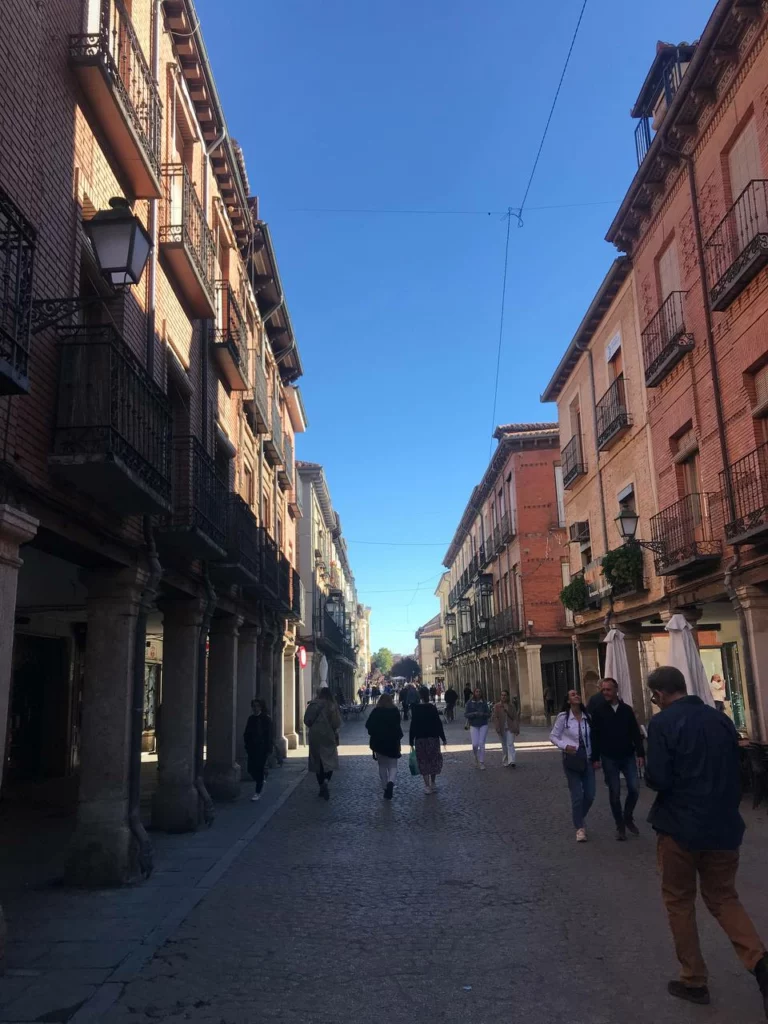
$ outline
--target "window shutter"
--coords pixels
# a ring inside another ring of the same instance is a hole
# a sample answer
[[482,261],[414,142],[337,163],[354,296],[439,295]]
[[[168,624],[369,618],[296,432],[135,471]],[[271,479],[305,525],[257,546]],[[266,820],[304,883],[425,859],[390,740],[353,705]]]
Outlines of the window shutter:
[[768,409],[768,364],[755,373],[754,377],[755,397],[755,403],[754,410],[761,411]]
[[728,158],[732,201],[736,201],[751,180],[760,180],[763,176],[759,148],[758,138],[754,119],[750,119],[744,128],[731,149]]

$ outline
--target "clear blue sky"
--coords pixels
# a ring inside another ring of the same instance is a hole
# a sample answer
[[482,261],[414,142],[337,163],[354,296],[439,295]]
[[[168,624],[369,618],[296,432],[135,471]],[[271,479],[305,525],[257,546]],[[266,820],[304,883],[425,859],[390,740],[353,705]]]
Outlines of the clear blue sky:
[[[505,227],[498,210],[519,206],[582,2],[561,0],[530,5],[514,0],[390,0],[385,4],[346,0],[196,0],[231,133],[244,147],[251,187],[271,228],[305,371],[301,385],[311,427],[297,445],[297,457],[322,462],[347,539],[361,599],[372,607],[372,642],[405,653],[414,649],[414,629],[438,611],[434,594],[444,554],[472,488],[482,476],[489,454]],[[603,236],[636,168],[630,110],[661,39],[673,42],[699,37],[715,0],[646,0],[642,3],[590,0],[520,229],[513,225],[497,422],[555,418],[555,408],[539,404],[541,393],[614,255]],[[319,210],[498,211],[491,214],[317,212]],[[535,207],[587,203],[606,204],[554,210]],[[364,541],[430,546],[378,546]]]

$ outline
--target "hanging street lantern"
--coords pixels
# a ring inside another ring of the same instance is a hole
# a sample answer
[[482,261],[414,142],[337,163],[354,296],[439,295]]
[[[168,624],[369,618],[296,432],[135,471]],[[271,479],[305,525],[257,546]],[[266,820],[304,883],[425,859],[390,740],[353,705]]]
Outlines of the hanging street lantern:
[[446,630],[449,643],[455,642],[457,629],[456,618],[456,613],[452,612],[447,612],[445,618]]
[[471,632],[471,604],[468,598],[463,598],[458,601],[459,631],[462,634],[467,634]]
[[625,506],[622,506],[618,515],[615,520],[621,537],[625,541],[633,542],[635,539],[639,521],[639,517],[637,513]]
[[83,227],[91,243],[101,273],[113,287],[122,288],[139,283],[152,248],[152,239],[139,220],[133,213],[127,200],[121,197],[110,199],[110,209],[97,212],[93,218],[84,222]]
[[476,597],[476,604],[478,611],[478,625],[482,628],[486,628],[492,615],[493,597],[493,576],[490,574],[484,574],[479,577],[475,587]]

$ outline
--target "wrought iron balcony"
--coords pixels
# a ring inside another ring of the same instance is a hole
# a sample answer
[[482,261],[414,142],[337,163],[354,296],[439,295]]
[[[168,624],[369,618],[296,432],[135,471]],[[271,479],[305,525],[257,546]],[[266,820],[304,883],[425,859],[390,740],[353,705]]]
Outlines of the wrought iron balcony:
[[685,308],[685,292],[679,291],[670,294],[641,334],[644,362],[646,387],[657,387],[661,382],[694,346],[694,336],[686,331]]
[[499,527],[499,541],[501,550],[509,543],[516,534],[516,516],[514,512],[506,512],[502,515]]
[[582,451],[582,442],[579,435],[574,435],[561,452],[561,460],[563,476],[563,486],[567,489],[574,485],[579,476],[586,474],[587,468]]
[[290,563],[284,554],[278,553],[278,600],[283,612],[290,613],[291,609],[291,567]]
[[112,325],[97,325],[60,329],[58,388],[53,450],[48,459],[51,470],[79,489],[123,515],[162,513],[171,510],[170,448],[171,415],[167,397],[149,376]]
[[211,565],[211,574],[216,581],[225,584],[236,584],[247,587],[257,586],[261,581],[260,561],[261,545],[260,529],[249,505],[239,494],[229,493],[224,506],[226,513],[226,532],[225,555],[222,560]]
[[720,507],[720,496],[712,493],[695,493],[687,496],[660,512],[651,519],[652,540],[654,545],[656,574],[660,576],[683,573],[718,561],[723,553],[717,519]]
[[351,661],[356,661],[356,656],[354,650],[348,641],[344,631],[336,622],[327,609],[324,609],[322,617],[322,637],[335,649],[336,653]]
[[303,586],[299,572],[295,569],[292,569],[291,606],[291,618],[295,621],[300,622],[304,622],[304,595]]
[[252,429],[257,434],[265,434],[269,432],[269,408],[267,381],[265,372],[258,354],[254,353],[251,363],[251,376],[252,390],[244,396],[244,408]]
[[264,440],[264,452],[267,459],[271,466],[275,467],[282,464],[284,456],[283,451],[283,439],[282,426],[278,403],[273,400],[271,418],[271,435]]
[[[731,465],[730,472],[736,519],[725,523],[725,536],[731,544],[749,542],[756,543],[768,533],[768,444],[764,443],[742,458]],[[724,494],[727,487],[724,472],[721,476],[721,486]]]
[[294,483],[294,470],[293,449],[290,439],[286,437],[283,444],[283,460],[282,465],[278,470],[278,483],[283,491],[291,489]]
[[214,337],[214,353],[222,376],[229,389],[235,391],[248,391],[250,387],[249,360],[247,324],[230,284],[224,280],[216,281],[217,322]]
[[631,425],[631,419],[628,409],[626,386],[626,382],[623,376],[616,379],[598,402],[596,407],[597,429],[597,444],[598,450],[607,450],[623,436]]
[[747,186],[732,206],[706,243],[705,250],[711,304],[714,311],[724,311],[768,262],[768,180],[753,180]]
[[276,540],[263,528],[261,532],[262,562],[262,582],[268,596],[276,601],[279,597],[280,578],[279,571],[279,561],[280,553]]
[[192,316],[211,319],[217,316],[216,296],[214,284],[215,266],[213,237],[187,168],[182,164],[166,164],[163,168],[163,196],[159,236],[160,252],[174,280],[181,298]]
[[503,639],[507,637],[512,636],[520,632],[519,614],[516,607],[510,606],[495,614],[490,620],[488,632],[491,639]]
[[70,36],[69,47],[71,65],[87,101],[86,111],[108,144],[107,150],[114,157],[116,176],[126,184],[128,192],[138,198],[159,198],[162,193],[160,174],[161,132],[161,99],[136,34],[132,20],[123,0],[102,0],[93,32]]
[[225,558],[227,541],[227,509],[228,485],[218,476],[214,460],[207,454],[199,440],[192,436],[173,437],[171,474],[172,486],[172,512],[160,519],[157,532],[158,544],[162,551],[176,552],[191,558],[213,560]]
[[29,392],[28,365],[31,322],[33,268],[36,232],[7,194],[0,188],[0,395],[23,394]]

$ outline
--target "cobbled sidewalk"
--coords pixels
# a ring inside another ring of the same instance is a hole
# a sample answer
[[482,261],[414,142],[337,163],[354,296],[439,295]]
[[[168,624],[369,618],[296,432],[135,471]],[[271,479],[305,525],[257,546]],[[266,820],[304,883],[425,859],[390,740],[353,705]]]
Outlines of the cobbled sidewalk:
[[[743,972],[727,941],[703,908],[700,914],[702,940],[711,971],[712,1007],[695,1007],[670,999],[665,985],[677,970],[660,899],[652,832],[644,826],[639,840],[616,844],[603,781],[590,820],[590,843],[575,845],[559,755],[547,745],[545,730],[524,730],[516,770],[501,768],[499,746],[489,749],[488,772],[474,771],[461,725],[451,726],[440,794],[426,797],[403,758],[393,803],[383,802],[362,724],[345,727],[341,770],[334,776],[330,803],[318,799],[314,780],[307,777],[221,879],[190,912],[134,978],[103,985],[73,1019],[119,1024],[192,1021],[201,1024],[414,1024],[491,1024],[523,1020],[528,1024],[757,1024],[762,1018],[754,980]],[[768,830],[765,807],[755,813],[745,808],[749,829],[740,877],[741,894],[763,935],[768,935],[768,891],[764,883]],[[637,821],[644,821],[652,794],[643,790]]]

